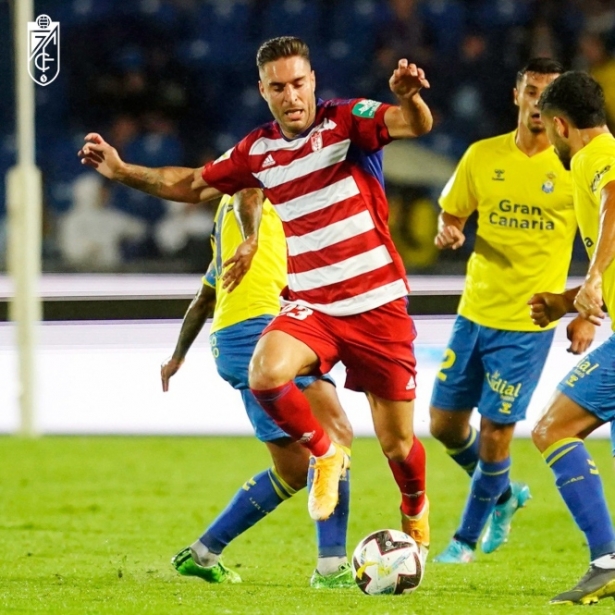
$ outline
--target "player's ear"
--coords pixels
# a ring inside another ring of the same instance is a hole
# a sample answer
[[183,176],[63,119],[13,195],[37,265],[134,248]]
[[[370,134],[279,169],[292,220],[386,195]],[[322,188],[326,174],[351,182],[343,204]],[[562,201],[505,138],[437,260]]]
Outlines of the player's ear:
[[259,80],[258,83],[259,91],[262,97],[266,100],[267,100],[265,93],[264,85],[263,84],[261,80]]
[[519,90],[518,92],[517,88],[513,88],[513,99],[514,105],[518,107],[519,105],[518,99],[519,95]]
[[554,116],[553,121],[556,132],[560,137],[565,138],[569,137],[570,130],[570,126],[568,122],[565,117],[559,116]]

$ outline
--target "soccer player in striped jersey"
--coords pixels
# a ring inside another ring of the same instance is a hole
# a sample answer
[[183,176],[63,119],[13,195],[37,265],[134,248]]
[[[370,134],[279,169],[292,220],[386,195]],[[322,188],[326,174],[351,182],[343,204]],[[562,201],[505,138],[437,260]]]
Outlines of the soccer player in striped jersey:
[[[572,171],[575,210],[584,244],[591,261],[583,286],[559,294],[544,292],[533,296],[530,301],[532,319],[540,326],[545,327],[575,307],[584,318],[598,326],[605,317],[604,303],[611,316],[611,327],[615,331],[615,176],[615,139],[607,127],[604,94],[599,84],[585,72],[573,71],[563,74],[545,89],[539,104],[548,136],[564,166]],[[615,594],[615,531],[606,503],[599,471],[582,441],[600,425],[615,419],[615,333],[580,361],[560,383],[532,434],[534,442],[555,475],[556,485],[577,525],[584,533],[590,551],[590,567],[575,587],[556,596],[550,602],[554,604],[590,604]]]
[[[228,153],[193,176],[188,169],[169,168],[151,169],[123,163],[115,150],[96,133],[89,134],[80,153],[83,163],[124,184],[174,200],[205,200],[219,193],[232,194],[244,188],[262,188],[282,220],[288,251],[288,303],[267,328],[258,343],[250,366],[250,387],[259,402],[282,429],[311,452],[309,511],[314,520],[329,518],[338,503],[338,482],[348,463],[344,450],[328,436],[293,379],[298,375],[324,374],[340,359],[347,367],[346,387],[366,394],[370,404],[376,433],[401,494],[401,527],[419,543],[424,558],[429,546],[428,501],[425,492],[425,450],[413,431],[416,365],[413,349],[415,327],[407,312],[408,285],[404,266],[391,238],[387,223],[388,209],[383,183],[382,148],[392,140],[419,136],[431,130],[432,116],[419,91],[430,86],[422,69],[402,58],[388,82],[398,104],[392,105],[364,99],[321,101],[315,95],[316,82],[307,45],[297,37],[279,37],[265,42],[258,50],[259,89],[275,120],[251,132]],[[249,236],[246,245],[257,245]]]
[[[513,515],[531,497],[528,485],[510,480],[510,446],[516,423],[524,419],[549,351],[557,322],[553,322],[543,331],[537,331],[529,316],[526,303],[537,287],[557,293],[564,289],[577,225],[573,208],[571,180],[548,141],[537,105],[542,90],[564,70],[559,63],[544,57],[531,60],[518,74],[513,97],[518,108],[517,130],[472,144],[440,196],[442,210],[436,244],[440,248],[458,249],[465,241],[464,224],[475,210],[479,216],[475,248],[469,259],[466,280],[455,323],[433,390],[430,409],[432,434],[445,445],[448,454],[471,478],[470,490],[460,523],[447,548],[434,559],[440,563],[462,564],[474,561],[476,545],[485,525],[489,524],[480,544],[484,553],[492,553],[507,540]],[[579,317],[567,328],[573,353],[583,352],[593,339],[594,327]],[[480,432],[469,423],[475,406],[480,414]]]
[[[286,282],[286,255],[285,240],[280,221],[269,202],[263,203],[260,233],[263,239],[241,284],[236,288],[224,284],[223,269],[227,263],[232,263],[236,250],[243,240],[233,209],[233,197],[224,196],[218,206],[212,238],[213,259],[200,288],[185,314],[174,353],[161,367],[163,391],[169,390],[169,380],[180,368],[191,346],[208,318],[214,315],[210,331],[210,345],[219,374],[241,394],[244,406],[257,438],[267,446],[274,466],[254,476],[241,487],[229,504],[211,524],[200,538],[173,558],[172,563],[181,574],[199,577],[211,583],[240,582],[240,575],[224,566],[220,558],[222,551],[231,541],[263,518],[305,486],[309,460],[309,454],[304,447],[290,439],[261,408],[248,388],[248,365],[261,332],[280,310],[279,295]],[[349,507],[349,471],[340,483],[340,503],[329,520],[316,522],[318,542],[318,562],[309,584],[316,588],[342,588],[355,586],[353,575],[346,557],[346,536]],[[340,404],[331,377],[302,376],[295,380],[329,433],[350,452],[352,429]],[[248,191],[235,197],[247,200],[255,196]]]

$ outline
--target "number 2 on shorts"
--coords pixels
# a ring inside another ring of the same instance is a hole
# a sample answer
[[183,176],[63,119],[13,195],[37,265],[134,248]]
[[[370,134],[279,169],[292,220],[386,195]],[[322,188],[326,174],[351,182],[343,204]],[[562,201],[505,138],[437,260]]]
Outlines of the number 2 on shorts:
[[447,378],[447,375],[443,372],[451,367],[452,367],[455,362],[456,358],[455,352],[451,349],[447,348],[444,353],[444,356],[440,367],[440,371],[437,373],[437,377],[444,382]]

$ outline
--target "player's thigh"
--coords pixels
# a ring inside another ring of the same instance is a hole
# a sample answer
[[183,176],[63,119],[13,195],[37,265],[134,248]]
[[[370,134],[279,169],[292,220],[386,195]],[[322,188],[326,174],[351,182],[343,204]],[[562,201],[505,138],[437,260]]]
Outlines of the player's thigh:
[[296,384],[302,389],[308,400],[312,411],[331,439],[347,447],[351,447],[353,436],[352,427],[338,397],[334,381],[328,374],[322,377],[308,376],[297,377]]
[[393,401],[379,397],[371,393],[366,393],[370,405],[375,433],[382,449],[387,458],[396,461],[402,461],[406,459],[412,447],[414,436],[413,424],[414,408],[414,400]]
[[530,402],[537,385],[549,352],[555,330],[531,332],[504,331],[483,327],[481,331],[480,348],[484,372],[481,395],[478,405],[479,413],[496,424],[513,424],[524,419]]
[[330,340],[328,331],[321,315],[308,308],[291,304],[283,309],[266,328],[256,347],[250,366],[250,383],[253,388],[263,389],[277,387],[298,375],[328,372],[337,360],[335,344]]
[[433,386],[430,406],[441,411],[460,412],[462,417],[470,410],[477,406],[480,398],[484,376],[482,363],[480,358],[479,341],[480,325],[462,316],[457,316]]
[[412,401],[416,395],[416,363],[413,344],[416,334],[414,324],[406,310],[406,301],[402,298],[368,312],[345,318],[336,331],[340,353],[340,358],[345,365],[347,374],[345,387],[351,390],[369,393],[378,398],[397,401]]
[[538,447],[548,441],[547,446],[561,438],[570,437],[584,437],[602,423],[615,420],[615,336],[611,336],[608,340],[580,360],[558,384],[557,391],[548,405],[546,412],[534,429],[533,436]]
[[268,317],[260,317],[237,323],[211,334],[209,339],[211,350],[219,375],[233,387],[240,390],[248,388],[248,369],[254,350],[263,331],[272,318]]

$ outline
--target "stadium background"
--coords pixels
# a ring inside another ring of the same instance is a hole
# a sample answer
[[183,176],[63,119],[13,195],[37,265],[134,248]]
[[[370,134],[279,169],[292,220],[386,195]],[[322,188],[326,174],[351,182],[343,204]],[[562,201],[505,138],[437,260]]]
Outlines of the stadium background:
[[[75,155],[87,130],[100,131],[130,161],[150,166],[177,165],[196,166],[224,151],[251,128],[269,119],[269,113],[256,88],[255,49],[264,38],[296,33],[310,43],[320,97],[361,95],[390,101],[387,80],[397,58],[406,56],[424,66],[433,88],[424,94],[435,115],[434,131],[413,143],[395,143],[386,150],[385,166],[391,209],[391,226],[415,291],[413,313],[420,313],[417,352],[420,363],[418,430],[425,434],[428,394],[449,332],[467,258],[473,244],[471,225],[467,245],[459,252],[437,252],[433,246],[438,194],[467,145],[476,139],[514,129],[516,116],[511,94],[516,72],[531,56],[546,55],[562,60],[566,66],[590,70],[605,88],[611,119],[615,117],[615,9],[611,1],[591,0],[35,0],[35,15],[46,14],[61,24],[61,72],[53,85],[36,88],[37,161],[44,178],[43,294],[46,299],[40,351],[39,430],[50,433],[249,433],[237,395],[216,376],[203,332],[184,369],[172,382],[170,395],[162,396],[157,379],[159,362],[171,351],[183,311],[208,261],[213,207],[196,209],[163,201],[108,182],[80,165]],[[14,77],[10,1],[0,0],[0,178],[15,161]],[[522,434],[526,432],[560,376],[575,359],[564,353],[565,341],[562,326]],[[16,376],[0,392],[0,432],[15,431],[18,421]],[[13,328],[0,322],[0,374],[16,374]],[[367,408],[362,397],[343,393],[358,433],[372,433]],[[0,273],[6,267],[6,212],[4,182],[0,182]],[[0,320],[5,320],[12,289],[8,275],[0,274]],[[571,273],[580,275],[587,263],[583,248],[577,242]],[[195,404],[205,387],[209,406]]]

